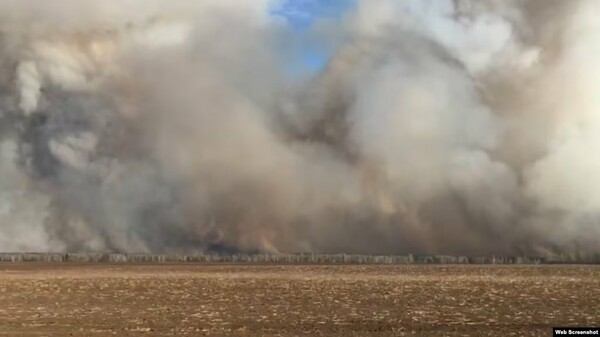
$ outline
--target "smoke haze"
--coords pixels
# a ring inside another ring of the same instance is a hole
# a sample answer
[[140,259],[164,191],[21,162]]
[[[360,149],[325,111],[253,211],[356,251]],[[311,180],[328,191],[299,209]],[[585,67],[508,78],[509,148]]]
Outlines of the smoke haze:
[[600,61],[600,0],[360,0],[340,18],[317,21],[310,29],[310,37],[336,49],[322,72],[291,76],[289,60],[305,43],[281,17],[268,14],[276,0],[125,0],[5,0],[0,3],[0,251],[116,251],[129,252],[230,251],[473,254],[537,254],[566,251],[599,252],[600,229]]

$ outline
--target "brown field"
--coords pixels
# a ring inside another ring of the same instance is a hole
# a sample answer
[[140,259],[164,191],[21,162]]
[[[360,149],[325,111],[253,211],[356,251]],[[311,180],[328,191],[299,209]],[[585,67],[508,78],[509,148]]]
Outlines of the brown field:
[[405,336],[551,336],[551,326],[600,326],[600,266],[458,266],[431,265],[373,266],[298,266],[216,265],[93,265],[21,263],[17,264],[0,264],[0,336]]

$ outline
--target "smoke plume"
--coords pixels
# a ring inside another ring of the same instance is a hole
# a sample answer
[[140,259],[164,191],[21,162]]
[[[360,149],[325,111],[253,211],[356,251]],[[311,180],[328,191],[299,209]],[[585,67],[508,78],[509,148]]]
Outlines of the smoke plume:
[[596,0],[360,0],[341,18],[317,21],[310,29],[310,37],[336,49],[324,69],[315,74],[293,75],[288,71],[291,54],[305,43],[282,18],[268,14],[276,0],[125,0],[5,0],[0,3],[0,251],[120,251],[124,252],[233,251],[299,252],[306,251],[362,253],[527,254],[567,251],[599,252],[600,229],[600,109],[600,2]]

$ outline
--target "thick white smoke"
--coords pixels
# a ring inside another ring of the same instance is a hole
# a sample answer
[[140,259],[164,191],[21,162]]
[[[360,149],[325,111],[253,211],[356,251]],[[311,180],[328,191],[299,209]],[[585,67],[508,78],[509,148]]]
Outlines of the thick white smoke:
[[596,0],[551,1],[441,0],[362,0],[343,18],[314,26],[313,35],[339,47],[323,71],[313,76],[289,77],[286,49],[301,48],[285,23],[268,12],[275,0],[147,1],[6,0],[0,6],[0,250],[115,251],[183,251],[228,250],[284,252],[307,251],[389,253],[418,252],[459,254],[520,253],[580,250],[597,252],[600,235],[600,162],[595,156],[600,150],[600,64],[594,58],[600,53],[600,3]]

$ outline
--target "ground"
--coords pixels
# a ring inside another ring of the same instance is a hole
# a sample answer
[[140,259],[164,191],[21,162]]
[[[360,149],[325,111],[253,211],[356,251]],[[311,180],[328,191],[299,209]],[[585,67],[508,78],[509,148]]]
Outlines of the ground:
[[23,263],[19,264],[0,264],[0,336],[306,336],[551,336],[551,326],[600,326],[600,266],[448,266],[438,265],[358,266],[174,265],[92,265]]

